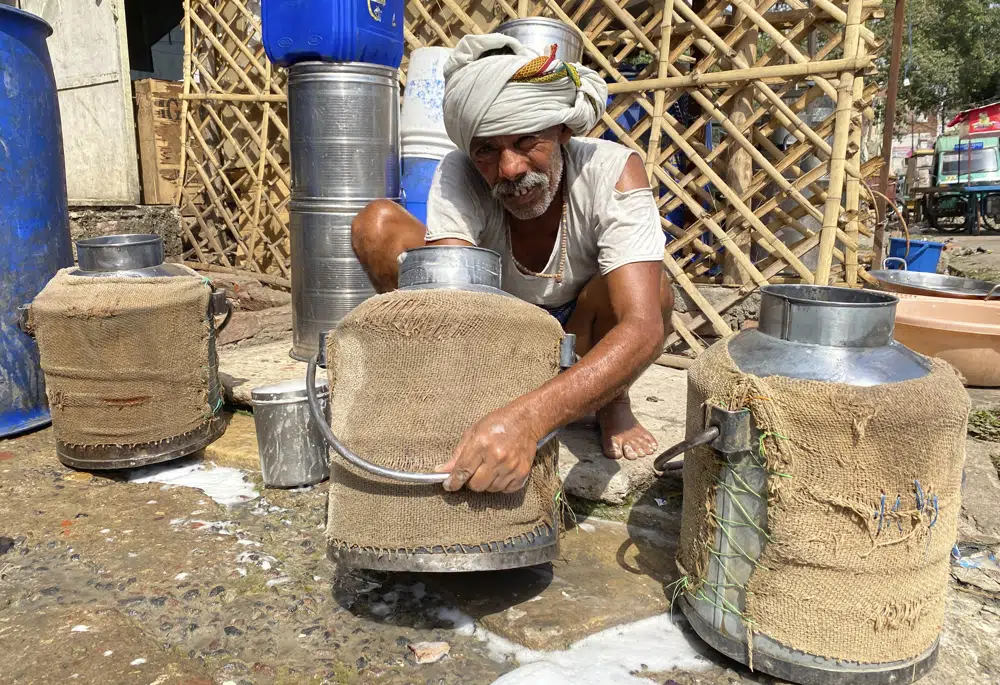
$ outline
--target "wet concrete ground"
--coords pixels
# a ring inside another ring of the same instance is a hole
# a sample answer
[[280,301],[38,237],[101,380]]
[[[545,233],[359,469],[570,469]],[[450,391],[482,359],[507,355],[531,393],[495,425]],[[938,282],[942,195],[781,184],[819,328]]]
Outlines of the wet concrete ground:
[[[523,650],[560,650],[587,634],[668,611],[667,586],[676,574],[671,563],[679,518],[679,477],[658,484],[627,509],[579,503],[576,525],[564,535],[562,559],[535,570],[460,576],[338,572],[324,555],[325,485],[301,492],[265,490],[261,498],[227,509],[195,489],[126,482],[122,474],[93,475],[64,468],[55,458],[50,429],[0,444],[0,683],[133,683],[167,685],[312,683],[487,684],[513,671]],[[929,685],[1000,683],[1000,590],[987,575],[972,572],[952,585],[939,665],[923,682]],[[703,671],[653,670],[637,663],[633,673],[649,682],[700,685],[775,683],[715,654],[690,635],[679,646],[711,661]],[[250,418],[238,414],[226,437],[209,456],[219,462],[246,469],[254,481]],[[425,641],[448,641],[451,654],[436,664],[417,664],[407,645]],[[988,546],[1000,543],[997,518],[965,516],[966,532]],[[975,484],[1000,488],[988,458],[999,445],[977,442]],[[992,490],[978,490],[977,506],[987,509],[1000,503]],[[611,523],[583,516],[583,511],[620,521]]]

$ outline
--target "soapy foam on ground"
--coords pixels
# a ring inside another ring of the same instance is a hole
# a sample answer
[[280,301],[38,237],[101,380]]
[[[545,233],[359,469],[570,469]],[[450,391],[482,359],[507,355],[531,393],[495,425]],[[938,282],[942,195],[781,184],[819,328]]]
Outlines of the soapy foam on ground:
[[603,631],[578,641],[564,651],[541,654],[539,659],[533,659],[531,655],[518,656],[519,662],[525,665],[495,681],[494,685],[648,685],[650,680],[630,674],[637,671],[660,672],[673,670],[702,671],[714,665],[700,653],[694,642],[677,627],[668,614],[664,614]]
[[500,662],[513,658],[523,666],[495,681],[494,685],[649,685],[649,680],[631,674],[638,671],[661,672],[673,670],[704,671],[714,665],[700,653],[705,648],[683,633],[667,614],[612,628],[590,636],[573,644],[566,651],[546,652],[532,650],[507,640],[476,625],[473,619],[455,608],[438,609],[438,617],[452,622],[456,634],[474,636],[486,645],[490,657]]
[[252,483],[245,481],[243,471],[229,467],[218,467],[213,464],[211,469],[201,462],[173,463],[165,465],[156,465],[135,470],[129,477],[129,482],[140,483],[161,483],[168,487],[191,487],[201,490],[219,504],[230,506],[247,502],[256,499],[259,495]]

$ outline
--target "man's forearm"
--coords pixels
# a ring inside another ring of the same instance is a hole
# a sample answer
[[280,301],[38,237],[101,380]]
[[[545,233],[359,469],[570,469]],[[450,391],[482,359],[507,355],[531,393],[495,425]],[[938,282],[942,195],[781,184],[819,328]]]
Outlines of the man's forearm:
[[514,401],[510,408],[520,412],[538,434],[539,438],[602,407],[628,387],[662,351],[663,335],[650,335],[650,331],[662,331],[662,324],[656,325],[640,320],[620,322],[577,364],[542,386]]

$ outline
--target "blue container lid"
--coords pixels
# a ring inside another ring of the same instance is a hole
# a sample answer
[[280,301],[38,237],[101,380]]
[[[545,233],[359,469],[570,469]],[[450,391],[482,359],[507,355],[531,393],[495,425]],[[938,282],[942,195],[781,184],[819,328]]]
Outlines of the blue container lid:
[[[52,35],[53,30],[50,24],[40,17],[32,13],[9,6],[0,4],[0,27],[4,23],[10,20],[19,19],[37,23],[39,28],[44,27],[44,34],[46,38]],[[9,12],[8,16],[4,15]]]

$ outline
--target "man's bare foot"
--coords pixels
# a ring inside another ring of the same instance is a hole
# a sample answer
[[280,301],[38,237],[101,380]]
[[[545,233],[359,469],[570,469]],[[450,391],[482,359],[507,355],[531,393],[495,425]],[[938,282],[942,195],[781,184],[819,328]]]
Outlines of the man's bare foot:
[[632,412],[628,399],[614,399],[596,413],[601,432],[603,454],[612,459],[626,458],[632,460],[651,455],[656,451],[658,444],[652,434],[641,425]]

